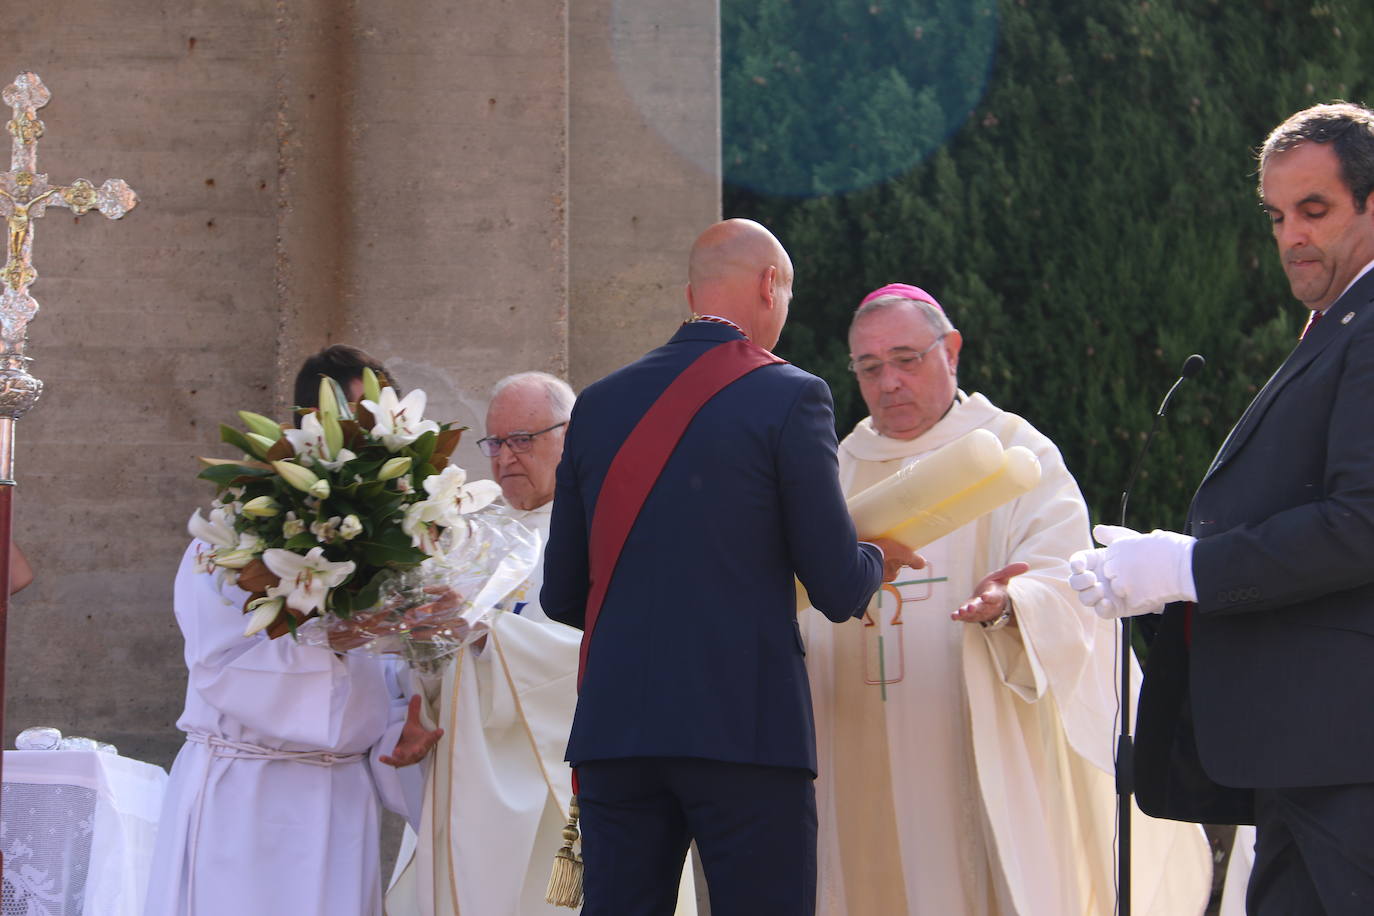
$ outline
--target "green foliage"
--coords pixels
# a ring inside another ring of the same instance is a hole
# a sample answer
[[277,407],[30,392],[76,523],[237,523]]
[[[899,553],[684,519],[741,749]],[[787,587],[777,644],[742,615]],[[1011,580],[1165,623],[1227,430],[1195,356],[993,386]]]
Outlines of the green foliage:
[[[1306,313],[1291,297],[1256,199],[1254,151],[1271,128],[1296,109],[1335,98],[1374,101],[1367,62],[1374,42],[1374,7],[1356,1],[1233,3],[1216,0],[1004,0],[998,6],[994,70],[982,100],[965,116],[966,97],[918,74],[957,73],[967,87],[976,81],[966,61],[982,61],[984,36],[967,25],[981,4],[897,1],[832,11],[800,0],[725,0],[722,6],[724,111],[755,105],[776,125],[801,125],[816,115],[813,87],[782,77],[788,64],[817,56],[849,72],[834,94],[855,130],[888,124],[907,137],[915,119],[943,137],[942,124],[961,119],[950,140],[900,175],[856,190],[801,199],[758,191],[754,165],[737,179],[732,169],[765,141],[785,171],[806,165],[781,132],[743,138],[731,132],[741,119],[725,118],[726,215],[756,218],[775,229],[797,266],[796,299],[780,352],[833,385],[841,434],[866,413],[846,364],[848,318],[865,292],[892,281],[918,284],[940,299],[965,337],[960,384],[1029,419],[1060,446],[1098,520],[1116,521],[1121,484],[1161,397],[1189,353],[1200,352],[1211,361],[1201,376],[1179,392],[1132,499],[1132,525],[1177,527],[1199,479],[1232,423],[1293,345]],[[843,185],[834,180],[834,161],[853,166],[841,150],[830,166],[816,158],[809,186],[824,192]],[[941,42],[912,39],[911,24],[920,20]],[[804,131],[796,140],[809,154],[814,137]],[[765,85],[752,80],[770,66]],[[873,27],[853,24],[864,13]]]

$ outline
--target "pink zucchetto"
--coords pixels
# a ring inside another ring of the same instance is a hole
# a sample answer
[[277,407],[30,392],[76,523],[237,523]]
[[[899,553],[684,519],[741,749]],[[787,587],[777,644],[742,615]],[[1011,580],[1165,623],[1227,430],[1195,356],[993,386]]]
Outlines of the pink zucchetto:
[[943,313],[943,309],[939,302],[931,295],[925,291],[915,286],[899,283],[893,283],[879,288],[866,295],[859,304],[859,308],[878,298],[890,296],[925,302],[933,306]]

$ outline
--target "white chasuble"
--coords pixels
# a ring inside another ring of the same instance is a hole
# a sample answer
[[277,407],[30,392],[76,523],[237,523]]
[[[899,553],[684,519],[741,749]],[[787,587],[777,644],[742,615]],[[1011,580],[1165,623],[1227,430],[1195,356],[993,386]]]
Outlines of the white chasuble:
[[[803,615],[818,736],[819,914],[826,916],[960,914],[964,916],[1066,916],[1113,913],[1114,823],[1115,627],[1081,605],[1067,583],[1067,556],[1091,543],[1081,494],[1052,443],[1019,417],[999,410],[981,396],[962,398],[934,428],[911,442],[880,437],[867,418],[840,444],[840,477],[850,496],[976,428],[989,429],[1005,446],[1028,446],[1042,463],[1043,477],[1038,488],[920,551],[929,564],[922,570],[905,569],[876,595],[865,618],[836,626],[809,609]],[[1210,854],[1200,827],[1148,818],[1137,811],[1133,820],[1133,912],[1160,916],[1202,913],[1210,890]],[[949,619],[984,575],[1016,560],[1032,567],[1009,585],[1017,625],[994,631]]]

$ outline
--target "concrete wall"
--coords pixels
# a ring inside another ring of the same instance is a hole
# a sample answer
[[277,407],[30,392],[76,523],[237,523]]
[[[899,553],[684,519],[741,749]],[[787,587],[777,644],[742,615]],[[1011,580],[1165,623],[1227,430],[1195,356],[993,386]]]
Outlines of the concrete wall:
[[[613,0],[391,0],[380,2],[234,0],[73,2],[7,9],[0,31],[0,82],[34,69],[52,90],[38,165],[56,181],[123,177],[140,193],[141,205],[120,223],[51,209],[35,229],[36,297],[44,308],[30,327],[33,371],[47,387],[36,409],[18,424],[16,529],[39,578],[10,605],[5,738],[34,723],[113,741],[127,754],[167,765],[175,751],[185,672],[170,604],[172,574],[186,541],[184,520],[212,491],[194,478],[196,454],[223,454],[215,430],[239,408],[281,413],[300,358],[330,342],[356,343],[384,359],[404,385],[429,391],[432,415],[481,426],[489,386],[507,372],[542,367],[582,385],[667,338],[681,314],[686,250],[695,234],[719,214],[716,4],[660,0],[663,30],[619,29]],[[651,111],[637,88],[624,86],[616,54],[637,43],[673,50]],[[666,113],[690,129],[690,151],[652,125]],[[485,473],[471,435],[457,457],[474,472]]]

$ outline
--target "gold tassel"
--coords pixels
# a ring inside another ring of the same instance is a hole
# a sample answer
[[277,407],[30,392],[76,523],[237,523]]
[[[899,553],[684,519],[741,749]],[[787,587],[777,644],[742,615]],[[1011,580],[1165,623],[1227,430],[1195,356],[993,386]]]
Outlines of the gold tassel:
[[575,795],[569,805],[569,822],[562,832],[564,845],[557,851],[546,893],[546,902],[556,906],[574,908],[581,906],[583,897],[583,863],[579,854],[572,848],[581,836],[578,829],[579,809]]

